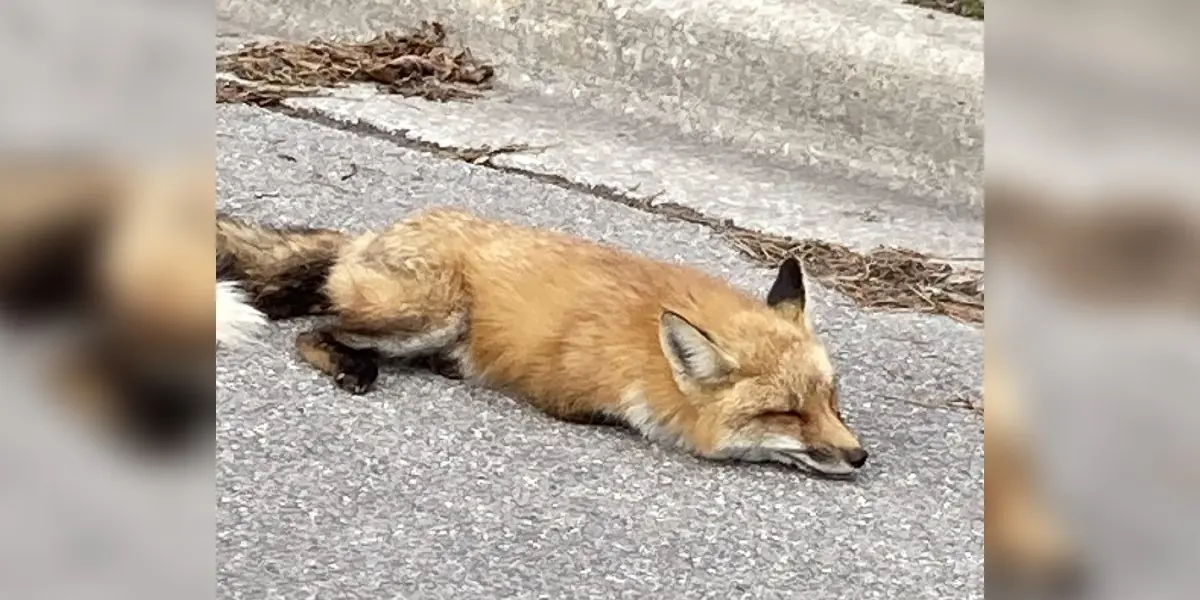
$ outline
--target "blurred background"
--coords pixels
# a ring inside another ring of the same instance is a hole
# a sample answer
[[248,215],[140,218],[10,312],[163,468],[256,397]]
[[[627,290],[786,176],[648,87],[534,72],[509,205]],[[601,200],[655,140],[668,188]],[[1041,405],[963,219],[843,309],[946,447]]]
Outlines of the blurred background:
[[[1183,2],[1016,2],[995,6],[988,16],[986,107],[986,181],[990,295],[987,308],[987,402],[1001,413],[987,419],[987,530],[989,594],[994,572],[1007,565],[992,559],[992,552],[1027,562],[1026,573],[1052,561],[1039,553],[1045,546],[1068,547],[1087,572],[1084,598],[1184,598],[1194,589],[1198,498],[1195,388],[1200,345],[1196,320],[1200,306],[1200,234],[1197,223],[1200,78],[1189,63],[1196,54],[1196,5]],[[992,447],[1019,438],[1042,499],[1039,510],[1022,512],[1004,495],[1012,486],[1004,463],[1011,455]],[[1031,532],[1009,539],[1021,520],[1038,523]]]
[[6,75],[0,90],[0,365],[5,383],[0,402],[0,596],[11,598],[212,598],[213,271],[211,214],[215,195],[211,92],[213,8],[202,3],[86,2],[52,0],[48,2],[6,2],[0,9],[0,68]]

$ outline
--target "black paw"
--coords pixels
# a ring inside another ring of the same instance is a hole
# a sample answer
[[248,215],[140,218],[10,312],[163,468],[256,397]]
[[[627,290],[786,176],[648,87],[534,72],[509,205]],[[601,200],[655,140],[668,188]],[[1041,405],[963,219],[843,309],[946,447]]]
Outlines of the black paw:
[[441,355],[434,355],[428,358],[428,367],[431,372],[442,377],[453,380],[463,380],[464,376],[459,367],[458,361],[452,359]]
[[355,357],[354,359],[343,361],[341,368],[334,378],[338,387],[355,395],[361,395],[370,391],[378,377],[378,364],[373,358]]
[[443,354],[430,354],[407,358],[403,362],[407,367],[418,370],[425,371],[438,376],[453,380],[461,380],[465,378],[459,367],[458,361]]

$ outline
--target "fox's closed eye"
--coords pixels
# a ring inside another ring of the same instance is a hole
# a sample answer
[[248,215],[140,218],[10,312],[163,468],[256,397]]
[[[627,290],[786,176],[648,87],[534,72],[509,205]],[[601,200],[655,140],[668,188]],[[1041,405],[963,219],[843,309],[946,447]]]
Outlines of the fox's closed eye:
[[766,411],[759,414],[759,418],[763,419],[783,421],[798,421],[802,424],[806,423],[810,420],[805,414],[793,411]]

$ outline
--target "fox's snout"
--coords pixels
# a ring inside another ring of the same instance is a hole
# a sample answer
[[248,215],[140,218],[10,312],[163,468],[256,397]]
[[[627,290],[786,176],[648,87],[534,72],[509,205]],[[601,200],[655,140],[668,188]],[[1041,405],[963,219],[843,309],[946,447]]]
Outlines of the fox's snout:
[[870,454],[863,446],[854,432],[838,415],[834,418],[815,419],[806,427],[801,427],[798,438],[808,449],[809,460],[805,466],[826,474],[843,475],[856,473],[867,464]]
[[832,448],[817,447],[809,450],[806,454],[809,460],[804,461],[804,466],[825,474],[844,475],[856,473],[864,467],[869,457],[869,452],[857,445],[852,447]]

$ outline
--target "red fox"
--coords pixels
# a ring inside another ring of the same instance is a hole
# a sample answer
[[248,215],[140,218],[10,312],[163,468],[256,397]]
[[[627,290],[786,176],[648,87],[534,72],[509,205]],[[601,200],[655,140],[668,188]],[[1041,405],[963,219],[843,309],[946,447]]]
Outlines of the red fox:
[[869,457],[841,415],[835,370],[806,312],[806,282],[798,259],[784,261],[764,302],[696,269],[646,258],[563,234],[487,219],[458,210],[439,207],[400,221],[385,230],[354,237],[328,229],[279,229],[247,224],[226,215],[218,215],[217,261],[220,280],[240,282],[253,309],[273,319],[318,314],[335,315],[333,322],[300,335],[295,342],[300,356],[353,394],[367,394],[376,380],[380,358],[431,357],[443,372],[513,395],[553,417],[569,422],[626,424],[652,440],[710,459],[778,462],[822,475],[847,476],[860,471]]

